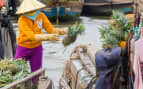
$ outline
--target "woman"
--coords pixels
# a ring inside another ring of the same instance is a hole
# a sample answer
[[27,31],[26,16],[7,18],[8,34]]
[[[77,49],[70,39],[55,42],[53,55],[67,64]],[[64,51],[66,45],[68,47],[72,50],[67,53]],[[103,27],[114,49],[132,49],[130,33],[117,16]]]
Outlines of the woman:
[[[33,72],[41,68],[42,66],[42,56],[43,52],[42,45],[41,41],[58,41],[58,35],[62,35],[66,33],[66,31],[64,30],[54,29],[52,25],[46,16],[42,13],[41,13],[39,9],[44,7],[46,6],[38,1],[34,0],[23,0],[23,1],[18,10],[16,13],[17,14],[21,14],[18,21],[19,35],[17,39],[18,44],[17,46],[15,58],[16,59],[20,58],[31,61],[30,62],[31,70],[31,72]],[[48,34],[44,34],[42,33],[42,29],[45,29]],[[54,34],[55,33],[57,34]]]

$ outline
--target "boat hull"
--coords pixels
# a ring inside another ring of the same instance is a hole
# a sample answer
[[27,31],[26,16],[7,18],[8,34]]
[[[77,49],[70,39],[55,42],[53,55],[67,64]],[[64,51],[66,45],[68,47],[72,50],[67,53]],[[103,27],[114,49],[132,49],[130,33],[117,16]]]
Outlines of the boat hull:
[[127,3],[129,4],[119,4],[105,5],[101,5],[93,6],[85,5],[83,6],[83,10],[82,14],[89,15],[111,15],[112,14],[112,10],[117,10],[117,9],[122,11],[126,13],[131,13],[133,11],[132,8],[132,3]]

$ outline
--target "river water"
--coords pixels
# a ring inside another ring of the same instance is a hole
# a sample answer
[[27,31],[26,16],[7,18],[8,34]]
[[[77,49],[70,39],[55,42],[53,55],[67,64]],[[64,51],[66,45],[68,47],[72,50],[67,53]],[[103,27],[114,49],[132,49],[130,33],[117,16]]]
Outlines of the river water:
[[[53,80],[55,88],[56,89],[58,88],[58,83],[62,73],[65,61],[66,60],[68,59],[71,52],[72,52],[73,48],[81,44],[97,44],[95,45],[99,48],[101,48],[102,43],[100,37],[99,29],[98,28],[103,25],[108,23],[108,19],[107,19],[103,17],[91,17],[81,16],[80,18],[81,24],[82,22],[85,28],[85,33],[82,35],[78,36],[76,42],[71,45],[65,48],[62,44],[62,40],[64,36],[60,36],[60,41],[58,42],[43,42],[44,53],[43,58],[43,67],[46,68],[46,76],[47,76]],[[56,27],[66,28],[74,23],[75,22],[68,22],[66,23],[62,23],[59,25],[52,24]],[[18,32],[17,23],[13,23],[14,27],[14,31],[15,30],[17,35],[19,34]]]

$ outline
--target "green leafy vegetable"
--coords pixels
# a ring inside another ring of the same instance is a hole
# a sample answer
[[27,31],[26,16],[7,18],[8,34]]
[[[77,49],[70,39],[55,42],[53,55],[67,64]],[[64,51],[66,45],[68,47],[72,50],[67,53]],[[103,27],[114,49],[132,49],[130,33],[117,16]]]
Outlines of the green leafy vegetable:
[[1,60],[0,63],[0,88],[5,86],[8,85],[8,84],[13,82],[13,81],[21,79],[27,76],[30,72],[30,68],[26,61],[25,61],[21,59],[16,59],[18,60]]
[[84,24],[79,23],[79,25],[76,21],[76,23],[68,28],[68,34],[63,40],[63,45],[66,46],[67,46],[76,41],[77,36],[82,34],[85,30],[84,26],[82,25]]

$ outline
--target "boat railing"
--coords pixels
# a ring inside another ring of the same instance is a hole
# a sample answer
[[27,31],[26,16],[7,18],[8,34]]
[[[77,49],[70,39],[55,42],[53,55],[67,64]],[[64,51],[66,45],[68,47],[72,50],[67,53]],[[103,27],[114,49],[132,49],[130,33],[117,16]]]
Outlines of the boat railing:
[[34,85],[33,86],[36,85],[34,86],[38,87],[38,77],[40,73],[42,77],[43,75],[44,77],[45,71],[45,69],[39,69],[39,70],[30,74],[26,77],[22,79],[12,82],[14,83],[9,84],[6,86],[2,88],[0,88],[1,89],[16,89],[17,85],[20,85],[20,89],[32,89],[32,83],[33,81],[31,80],[34,79],[34,83],[33,83]]

